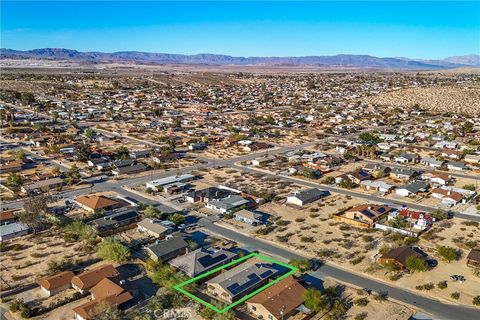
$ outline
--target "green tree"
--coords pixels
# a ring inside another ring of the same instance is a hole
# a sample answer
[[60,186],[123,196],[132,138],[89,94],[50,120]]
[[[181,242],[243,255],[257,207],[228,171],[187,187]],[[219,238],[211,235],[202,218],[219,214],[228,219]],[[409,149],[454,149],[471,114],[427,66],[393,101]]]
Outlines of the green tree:
[[339,319],[347,312],[348,308],[346,302],[340,299],[335,299],[332,304],[332,306],[330,312],[329,312],[331,316],[333,316],[334,319]]
[[25,151],[21,149],[17,149],[16,151],[15,149],[14,158],[17,160],[23,160],[25,159],[26,155]]
[[81,177],[80,171],[76,164],[73,164],[66,173],[66,182],[68,185],[72,185],[80,181]]
[[236,317],[233,311],[231,309],[227,311],[220,314],[217,313],[214,317],[213,320],[235,320],[236,318]]
[[80,240],[84,242],[84,243],[88,245],[94,245],[97,241],[97,232],[95,228],[91,226],[86,224],[80,220],[75,220],[64,228],[64,238],[73,242]]
[[216,312],[210,308],[206,307],[202,307],[202,309],[200,311],[200,316],[205,319],[209,319],[209,320],[214,318],[216,314]]
[[157,218],[160,216],[160,212],[159,211],[155,206],[151,205],[149,205],[146,209],[142,211],[144,217],[149,218]]
[[8,188],[15,192],[18,192],[23,184],[23,179],[21,175],[15,172],[10,172],[7,178],[6,184]]
[[177,226],[183,223],[184,223],[185,219],[184,215],[183,215],[179,213],[174,213],[170,218],[169,220],[175,224]]
[[83,161],[84,162],[88,161],[90,157],[91,151],[90,145],[85,143],[80,143],[74,146],[74,154],[77,158],[79,161]]
[[448,213],[443,210],[438,209],[430,213],[431,216],[435,218],[435,219],[440,221],[448,218]]
[[[166,264],[164,265],[160,265],[152,272],[151,272],[149,276],[153,283],[155,283],[170,290],[176,285],[181,283],[187,280],[187,278],[174,270],[170,265]],[[184,287],[184,289],[190,292],[195,290],[195,284],[189,284]]]
[[35,102],[35,99],[33,94],[29,92],[22,92],[20,98],[23,105],[30,105]]
[[315,289],[307,289],[304,293],[305,306],[311,310],[314,311],[318,312],[322,311],[327,308],[328,305],[326,299],[322,295],[320,291]]
[[55,112],[52,113],[52,121],[53,123],[57,123],[59,117],[59,113],[55,111]]
[[474,123],[470,122],[471,121],[467,121],[463,124],[463,128],[464,132],[468,133],[472,132],[474,127]]
[[118,159],[128,159],[129,157],[129,152],[128,148],[124,146],[119,146],[115,151],[117,160]]
[[127,262],[131,256],[129,249],[118,241],[113,238],[109,237],[103,240],[98,246],[97,253],[102,259],[114,262],[121,263]]
[[325,184],[330,185],[335,183],[335,178],[332,176],[328,176],[324,178],[321,182],[323,184]]
[[346,178],[344,178],[339,184],[340,187],[346,189],[353,189],[355,186],[355,184],[350,180]]
[[406,258],[406,268],[411,271],[416,271],[423,272],[427,270],[427,264],[425,260],[421,257],[414,256],[410,256]]
[[309,261],[305,259],[294,259],[290,260],[289,264],[299,269],[300,272],[305,272],[309,270],[311,266]]
[[181,126],[181,120],[180,118],[176,118],[172,120],[172,122],[171,127],[174,128],[174,129],[182,127]]
[[346,152],[343,154],[343,158],[348,161],[348,160],[352,160],[356,159],[356,156],[350,152]]
[[84,134],[85,138],[89,141],[92,141],[95,135],[95,133],[91,128],[87,128],[84,132]]
[[23,211],[19,212],[17,215],[18,220],[32,229],[35,234],[38,228],[44,220],[44,216],[48,211],[48,202],[50,202],[50,199],[47,195],[41,194],[36,196],[30,197],[25,200],[23,207]]
[[378,144],[381,140],[378,136],[373,133],[369,132],[364,132],[359,135],[359,139],[364,142],[374,144]]
[[121,320],[121,315],[120,311],[117,307],[113,306],[110,304],[105,300],[103,300],[96,304],[92,312],[94,315],[91,320]]
[[443,258],[445,261],[450,262],[456,260],[458,256],[457,253],[457,252],[454,248],[445,246],[440,246],[437,250],[437,252],[441,258]]
[[395,217],[388,222],[390,226],[394,228],[403,229],[407,228],[409,224],[402,216],[399,215]]

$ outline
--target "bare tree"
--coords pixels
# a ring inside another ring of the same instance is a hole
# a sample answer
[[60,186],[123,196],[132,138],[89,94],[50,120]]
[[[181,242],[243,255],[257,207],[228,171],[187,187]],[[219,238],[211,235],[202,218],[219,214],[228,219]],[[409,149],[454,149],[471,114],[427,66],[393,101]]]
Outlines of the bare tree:
[[46,194],[41,194],[29,198],[25,201],[23,207],[23,211],[17,214],[18,220],[32,229],[35,234],[38,228],[42,222],[44,214],[48,211],[48,202],[50,201],[50,197]]

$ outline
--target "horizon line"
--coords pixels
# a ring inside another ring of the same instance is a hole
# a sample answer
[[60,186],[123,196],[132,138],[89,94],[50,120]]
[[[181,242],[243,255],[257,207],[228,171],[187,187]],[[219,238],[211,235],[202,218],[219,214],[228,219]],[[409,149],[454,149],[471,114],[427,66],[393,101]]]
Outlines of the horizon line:
[[76,49],[60,47],[45,47],[22,50],[12,48],[0,47],[0,50],[12,50],[22,52],[26,52],[36,50],[55,49],[75,51],[82,53],[88,53],[92,52],[112,54],[130,52],[154,54],[167,54],[188,56],[205,55],[227,56],[237,58],[294,58],[317,57],[329,57],[345,55],[348,56],[368,56],[378,58],[395,58],[399,59],[406,58],[414,60],[442,60],[453,57],[474,56],[480,56],[478,53],[460,53],[440,58],[419,58],[404,56],[378,56],[366,53],[361,53],[357,54],[353,53],[339,53],[327,55],[325,54],[296,55],[285,56],[277,55],[273,56],[251,55],[251,56],[222,53],[203,52],[188,54],[184,53],[162,52],[134,50],[105,51],[99,50],[87,50],[87,51]]

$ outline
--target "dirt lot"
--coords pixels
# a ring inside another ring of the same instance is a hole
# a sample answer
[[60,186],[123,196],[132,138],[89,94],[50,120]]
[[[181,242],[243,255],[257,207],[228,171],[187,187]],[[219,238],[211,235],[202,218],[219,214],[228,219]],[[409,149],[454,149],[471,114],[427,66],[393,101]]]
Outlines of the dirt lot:
[[204,176],[203,181],[210,185],[216,186],[220,184],[240,190],[244,192],[254,194],[252,195],[273,194],[279,198],[284,198],[296,190],[301,189],[301,187],[293,183],[283,181],[267,177],[260,173],[256,173],[254,174],[233,169],[222,169],[210,170],[203,172]]
[[3,252],[1,256],[1,268],[2,288],[7,289],[28,284],[33,282],[40,278],[49,274],[48,265],[50,261],[70,260],[75,264],[85,261],[91,260],[96,258],[96,253],[87,253],[83,251],[81,243],[68,243],[60,236],[58,231],[54,230],[49,231],[27,237],[13,240],[7,244],[7,251]]
[[382,94],[363,99],[368,103],[382,105],[406,107],[407,106],[411,107],[417,104],[428,110],[440,112],[461,113],[471,115],[480,113],[480,86],[465,87],[457,86],[446,86],[442,87],[418,88],[409,88]]
[[[414,310],[408,307],[397,303],[391,300],[381,301],[374,299],[373,295],[369,295],[365,292],[352,287],[344,286],[340,284],[344,289],[342,296],[352,303],[352,306],[347,311],[345,319],[354,319],[356,315],[364,313],[368,316],[366,319],[379,320],[407,320],[415,313]],[[326,287],[335,285],[339,285],[339,283],[332,279],[327,278],[323,285]],[[369,302],[364,306],[355,304],[356,300],[363,298]]]
[[[465,225],[465,220],[455,218],[445,222],[434,228],[430,233],[424,234],[416,245],[439,261],[438,266],[432,270],[422,273],[401,273],[391,270],[376,263],[381,247],[387,246],[392,248],[407,244],[408,238],[395,234],[388,234],[375,230],[360,230],[332,220],[328,217],[337,211],[340,206],[348,206],[365,202],[359,199],[348,199],[344,196],[333,195],[304,209],[300,209],[273,203],[262,205],[258,210],[271,214],[273,218],[275,229],[266,235],[260,235],[253,229],[251,234],[271,241],[296,251],[300,250],[312,256],[338,264],[358,272],[362,272],[388,282],[395,281],[404,288],[414,290],[417,285],[431,282],[437,285],[440,281],[448,280],[448,289],[436,289],[421,292],[437,298],[467,305],[471,305],[473,297],[480,294],[480,278],[467,266],[465,257],[468,253],[470,247],[480,244],[480,235],[478,231],[478,227]],[[446,263],[439,258],[436,252],[436,248],[441,245],[450,246],[462,251],[461,258],[457,261]],[[467,281],[462,284],[450,281],[449,277],[454,274],[460,274],[466,277]],[[460,292],[460,299],[456,300],[451,297],[452,292]],[[400,279],[395,278],[401,275]]]

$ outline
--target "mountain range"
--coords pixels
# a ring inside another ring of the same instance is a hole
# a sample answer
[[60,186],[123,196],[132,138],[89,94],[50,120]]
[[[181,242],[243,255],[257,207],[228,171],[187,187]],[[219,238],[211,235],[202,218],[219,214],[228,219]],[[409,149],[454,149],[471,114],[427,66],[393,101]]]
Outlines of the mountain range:
[[126,51],[109,53],[92,51],[93,52],[82,52],[75,50],[59,48],[47,48],[24,51],[1,48],[0,53],[1,59],[36,59],[81,61],[94,63],[107,62],[128,62],[148,64],[172,64],[233,66],[237,65],[242,66],[308,66],[331,67],[346,67],[361,68],[419,70],[456,68],[463,67],[480,67],[480,55],[455,56],[440,60],[429,60],[398,57],[378,57],[367,55],[360,55],[342,54],[331,56],[272,57],[239,57],[216,54],[199,54],[191,55],[160,53],[154,53],[134,51]]

